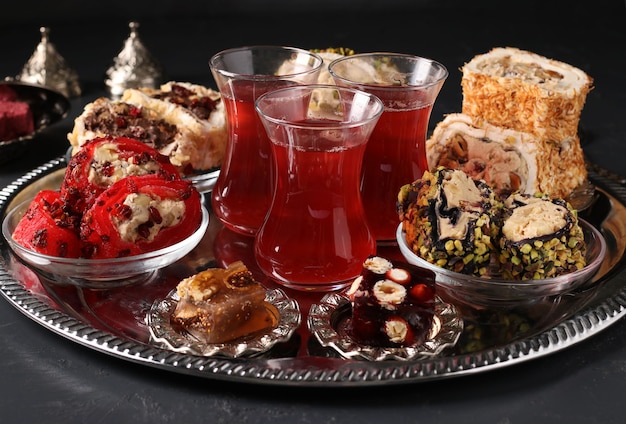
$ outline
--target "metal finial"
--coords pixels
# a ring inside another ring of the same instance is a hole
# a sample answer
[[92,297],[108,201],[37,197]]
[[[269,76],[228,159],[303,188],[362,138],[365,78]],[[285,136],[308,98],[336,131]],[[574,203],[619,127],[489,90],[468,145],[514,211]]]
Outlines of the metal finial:
[[121,96],[124,90],[128,88],[146,87],[157,88],[163,81],[163,68],[153,57],[143,44],[139,37],[138,32],[139,23],[133,21],[129,23],[130,35],[125,41],[123,48],[115,59],[113,64],[106,72],[107,77],[105,82],[112,96]]
[[20,81],[43,86],[54,90],[60,92],[67,97],[80,96],[81,92],[78,75],[75,70],[71,68],[65,60],[58,52],[56,48],[49,40],[50,29],[46,27],[40,27],[41,39],[35,50],[16,79]]

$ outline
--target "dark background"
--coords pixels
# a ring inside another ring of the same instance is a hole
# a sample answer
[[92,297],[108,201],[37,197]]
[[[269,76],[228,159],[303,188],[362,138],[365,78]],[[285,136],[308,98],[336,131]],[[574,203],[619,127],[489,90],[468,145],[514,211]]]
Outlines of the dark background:
[[53,1],[39,0],[13,0],[9,9],[0,16],[0,23],[8,22],[12,23],[45,20],[52,22],[70,22],[77,18],[93,20],[125,18],[132,19],[186,17],[190,16],[210,18],[231,14],[282,13],[343,13],[347,19],[352,14],[364,12],[389,12],[404,13],[429,9],[435,9],[455,11],[460,9],[473,10],[500,10],[511,15],[524,10],[549,11],[555,20],[571,11],[586,12],[593,10],[606,10],[624,7],[624,0],[601,0],[595,1],[581,0],[531,0],[511,2],[500,0],[202,0],[110,0],[106,1],[60,0]]
[[[623,120],[626,90],[608,86],[608,82],[624,78],[625,72],[621,64],[626,53],[626,43],[621,28],[626,27],[626,2],[622,0],[545,1],[541,0],[510,2],[495,0],[234,0],[227,1],[161,0],[114,0],[97,2],[73,0],[15,0],[0,12],[0,77],[17,75],[40,41],[39,27],[46,26],[50,31],[50,40],[72,68],[78,72],[83,88],[83,96],[71,113],[77,115],[83,104],[102,94],[106,70],[111,66],[129,34],[128,22],[139,21],[139,37],[157,60],[164,66],[167,79],[214,85],[208,66],[209,57],[223,49],[249,44],[282,44],[306,48],[349,47],[358,52],[375,51],[392,51],[415,54],[438,60],[448,67],[450,74],[435,105],[431,119],[431,129],[445,114],[461,111],[460,67],[474,56],[500,46],[518,47],[580,67],[593,78],[595,89],[588,95],[581,119],[586,153],[592,161],[600,162],[607,151],[626,158],[626,147],[621,129],[614,123]],[[622,162],[604,164],[610,171],[625,174]],[[602,143],[587,143],[598,133],[602,134]]]

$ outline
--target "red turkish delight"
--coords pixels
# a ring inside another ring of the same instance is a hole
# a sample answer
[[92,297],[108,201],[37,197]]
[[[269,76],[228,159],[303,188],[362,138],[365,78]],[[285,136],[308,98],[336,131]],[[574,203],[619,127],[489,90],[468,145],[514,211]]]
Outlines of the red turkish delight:
[[0,141],[4,141],[11,140],[20,136],[29,134],[34,131],[34,122],[32,112],[29,105],[25,102],[11,101],[0,101]]
[[[154,251],[179,242],[188,237],[198,228],[202,219],[201,197],[193,183],[180,177],[176,168],[169,163],[169,159],[145,144],[128,139],[99,139],[91,148],[89,144],[71,159],[59,191],[42,190],[30,204],[28,210],[20,220],[12,237],[22,246],[40,253],[61,257],[102,259],[122,257]],[[92,180],[92,173],[99,174]],[[107,183],[95,184],[95,180]]]
[[199,193],[189,180],[168,180],[158,175],[143,175],[141,176],[129,176],[115,183],[97,197],[92,206],[84,213],[81,223],[81,239],[85,245],[84,251],[89,251],[88,257],[96,259],[122,257],[160,249],[183,240],[197,229],[201,220],[201,199]]
[[434,315],[435,301],[435,275],[432,271],[405,263],[396,262],[377,256],[371,256],[364,261],[362,273],[354,282],[348,292],[352,307],[352,315],[349,326],[350,336],[359,344],[378,347],[396,347],[419,346],[424,342],[431,328]]
[[0,102],[4,102],[6,101],[11,102],[16,101],[18,100],[18,96],[16,92],[12,88],[7,85],[4,84],[0,84]]
[[114,183],[128,176],[135,175],[157,174],[165,179],[171,180],[180,179],[177,168],[172,165],[168,157],[160,153],[155,149],[140,141],[134,139],[122,137],[105,137],[92,140],[84,144],[78,152],[70,159],[61,188],[61,194],[64,200],[71,205],[75,211],[81,213],[90,208],[97,196],[103,192]]
[[12,235],[15,241],[27,248],[40,253],[60,257],[80,257],[81,249],[77,231],[80,218],[71,214],[62,202],[58,191],[48,190],[43,190],[33,199],[23,217],[19,222]]

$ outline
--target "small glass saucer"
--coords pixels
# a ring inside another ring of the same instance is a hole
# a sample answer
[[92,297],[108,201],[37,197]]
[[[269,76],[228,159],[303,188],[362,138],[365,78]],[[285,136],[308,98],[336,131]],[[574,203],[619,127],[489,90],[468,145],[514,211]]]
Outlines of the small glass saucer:
[[323,297],[318,304],[313,304],[310,309],[308,319],[308,328],[322,346],[332,348],[346,359],[362,359],[374,361],[387,360],[417,360],[432,357],[440,354],[443,350],[456,344],[463,330],[464,323],[454,306],[443,302],[440,298],[436,296],[435,314],[430,332],[423,344],[413,347],[401,347],[395,348],[366,346],[358,344],[348,335],[346,328],[350,318],[351,306],[349,299],[344,294],[332,293]]
[[219,356],[235,358],[257,356],[271,349],[275,344],[289,340],[301,322],[301,315],[297,301],[289,297],[281,289],[272,289],[267,291],[265,301],[275,307],[279,315],[277,325],[271,329],[225,343],[209,344],[199,340],[188,332],[178,332],[172,327],[170,319],[179,299],[175,289],[168,294],[165,299],[154,302],[145,319],[150,332],[150,341],[167,349],[180,353],[204,356]]

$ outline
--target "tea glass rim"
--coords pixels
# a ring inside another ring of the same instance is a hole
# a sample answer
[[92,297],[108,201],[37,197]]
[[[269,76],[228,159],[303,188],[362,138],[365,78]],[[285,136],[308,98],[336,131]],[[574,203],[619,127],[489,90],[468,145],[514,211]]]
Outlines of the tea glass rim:
[[[421,90],[427,88],[438,85],[449,77],[449,72],[446,66],[442,63],[436,60],[426,57],[407,53],[385,52],[368,52],[351,55],[338,58],[329,63],[328,70],[332,77],[339,80],[352,85],[356,85],[364,87],[374,87],[378,89],[395,90],[401,91],[411,89]],[[369,57],[389,57],[412,60],[416,62],[426,62],[438,68],[441,74],[432,81],[422,83],[417,85],[413,84],[394,85],[390,84],[375,83],[371,83],[354,80],[338,75],[334,69],[338,63],[352,61],[356,59]]]
[[366,123],[379,118],[385,110],[384,104],[380,98],[373,94],[358,89],[330,84],[304,84],[273,90],[260,95],[255,101],[255,110],[271,123],[276,124],[288,125],[293,128],[306,129],[312,127],[305,123],[284,118],[278,118],[268,115],[261,109],[260,104],[267,98],[276,96],[288,91],[307,91],[311,92],[317,89],[329,89],[346,92],[365,97],[371,99],[378,108],[376,112],[366,118],[350,121],[345,120],[329,121],[327,125],[323,123],[316,123],[315,128],[321,130],[334,129],[339,125],[344,128],[349,128],[355,126],[360,126]]
[[[269,45],[263,44],[259,45],[249,45],[225,49],[216,53],[209,59],[209,68],[225,77],[233,79],[242,79],[258,81],[273,81],[310,74],[321,71],[325,64],[323,58],[318,54],[309,50],[297,47],[281,45]],[[277,75],[273,74],[241,73],[227,70],[217,66],[215,63],[218,58],[232,53],[245,51],[248,50],[263,50],[290,51],[305,54],[311,56],[317,61],[317,65],[305,71]]]

